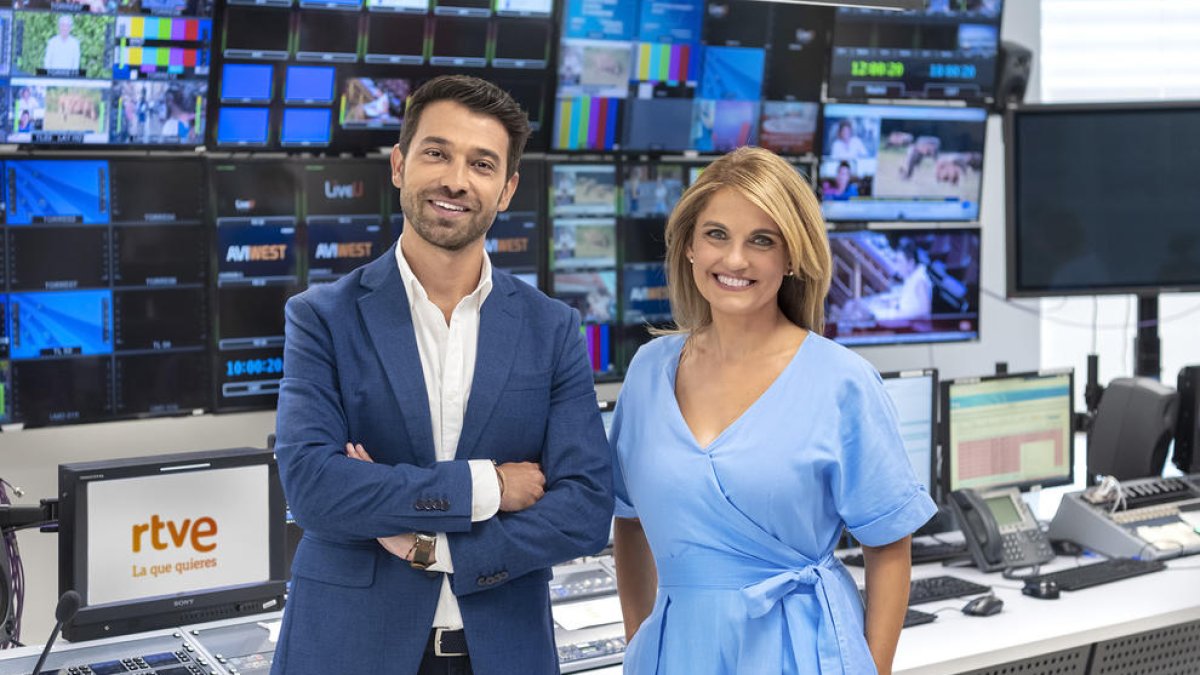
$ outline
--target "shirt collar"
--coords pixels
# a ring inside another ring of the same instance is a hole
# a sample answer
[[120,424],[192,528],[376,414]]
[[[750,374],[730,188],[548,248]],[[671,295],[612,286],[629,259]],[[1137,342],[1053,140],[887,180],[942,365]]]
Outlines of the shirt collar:
[[[397,265],[406,289],[410,311],[416,298],[419,297],[428,301],[428,295],[423,286],[412,270],[403,253],[400,241],[403,236],[403,232],[395,245]],[[473,292],[466,297],[476,297],[480,307],[493,289],[492,272],[492,267],[489,256],[484,250],[479,282]]]

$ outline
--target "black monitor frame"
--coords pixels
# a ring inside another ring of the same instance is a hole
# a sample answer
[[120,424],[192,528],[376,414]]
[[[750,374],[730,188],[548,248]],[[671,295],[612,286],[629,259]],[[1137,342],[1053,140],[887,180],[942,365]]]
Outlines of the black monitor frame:
[[[950,379],[941,381],[938,394],[939,406],[937,442],[940,448],[940,475],[936,485],[943,497],[948,497],[951,491],[952,463],[952,454],[950,431],[950,389],[957,385],[966,385],[992,381],[1056,377],[1064,375],[1068,376],[1068,390],[1069,420],[1073,420],[1075,383],[1074,370],[1070,368],[1063,368]],[[1073,422],[1069,422],[1067,435],[1068,475],[1013,483],[997,484],[988,488],[1016,487],[1025,493],[1035,488],[1046,488],[1073,485],[1075,475],[1075,447]]]
[[286,508],[276,460],[270,450],[250,448],[231,449],[63,464],[58,469],[60,505],[59,528],[59,593],[72,589],[87,599],[87,486],[98,481],[155,476],[166,472],[177,473],[262,465],[268,468],[269,544],[269,580],[259,583],[208,589],[172,596],[161,596],[95,606],[82,605],[71,623],[64,627],[63,637],[73,642],[252,614],[281,609],[284,603],[286,572],[284,568],[284,529]]
[[1010,298],[1026,298],[1136,294],[1144,296],[1165,293],[1200,291],[1200,273],[1195,284],[1126,286],[1122,285],[1096,285],[1085,288],[1030,289],[1018,287],[1017,182],[1017,137],[1016,126],[1019,116],[1140,111],[1200,110],[1200,104],[1194,101],[1096,103],[1080,104],[1037,104],[1017,106],[1006,110],[1003,121],[1005,164],[1006,251],[1006,295]]
[[931,382],[930,411],[930,459],[927,477],[930,488],[931,497],[938,498],[934,493],[938,490],[941,460],[938,430],[938,403],[940,391],[938,373],[937,368],[922,368],[909,370],[881,372],[881,378],[885,380],[895,379],[930,378]]

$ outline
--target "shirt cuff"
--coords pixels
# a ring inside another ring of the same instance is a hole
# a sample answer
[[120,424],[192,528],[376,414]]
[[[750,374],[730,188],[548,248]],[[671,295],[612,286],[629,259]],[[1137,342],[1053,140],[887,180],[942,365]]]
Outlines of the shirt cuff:
[[472,511],[471,522],[478,522],[490,519],[499,511],[500,501],[500,492],[499,481],[494,464],[489,460],[468,460],[472,481]]
[[446,533],[437,533],[435,543],[435,562],[428,567],[426,571],[452,574],[454,571],[448,541],[448,537]]

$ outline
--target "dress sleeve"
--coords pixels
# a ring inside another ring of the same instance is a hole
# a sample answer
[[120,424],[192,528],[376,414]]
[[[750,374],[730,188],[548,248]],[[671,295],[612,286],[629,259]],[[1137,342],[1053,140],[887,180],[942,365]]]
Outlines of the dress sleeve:
[[832,489],[838,512],[855,538],[866,546],[881,546],[894,542],[915,531],[929,520],[937,510],[926,489],[916,478],[899,432],[897,415],[877,373],[864,361],[862,371],[847,383],[839,398],[841,453],[836,466]]
[[622,392],[618,397],[609,433],[609,440],[613,455],[613,482],[615,502],[614,516],[618,518],[634,519],[638,517],[630,499],[623,474],[620,442],[620,433],[623,411],[626,404],[623,386]]

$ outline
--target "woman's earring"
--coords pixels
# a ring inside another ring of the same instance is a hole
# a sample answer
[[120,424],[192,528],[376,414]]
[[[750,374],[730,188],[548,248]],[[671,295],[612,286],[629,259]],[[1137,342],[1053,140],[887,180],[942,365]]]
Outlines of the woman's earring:
[[687,259],[689,260],[689,264],[694,264],[694,258],[690,257]]

